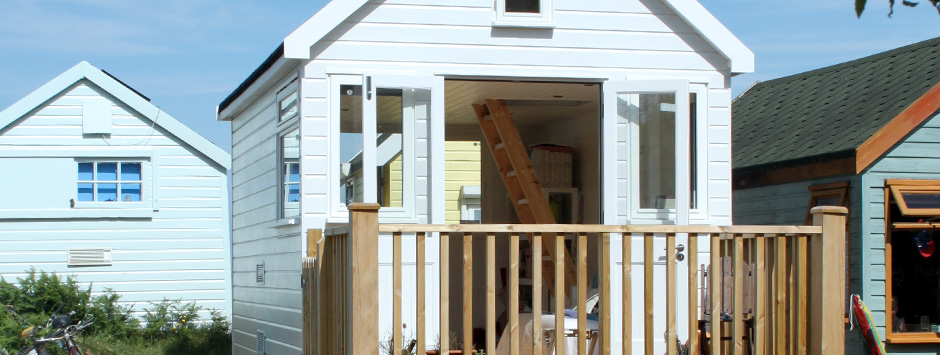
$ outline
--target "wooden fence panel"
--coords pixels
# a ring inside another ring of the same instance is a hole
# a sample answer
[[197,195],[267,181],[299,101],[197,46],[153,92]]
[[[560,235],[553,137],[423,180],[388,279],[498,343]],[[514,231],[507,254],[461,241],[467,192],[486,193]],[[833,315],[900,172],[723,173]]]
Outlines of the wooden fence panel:
[[[461,334],[464,354],[473,352],[473,232],[486,234],[485,283],[485,350],[494,354],[499,343],[496,337],[496,244],[503,235],[509,238],[508,283],[508,324],[506,334],[510,354],[520,354],[520,345],[533,346],[536,354],[542,351],[541,310],[549,307],[554,313],[554,354],[564,354],[565,341],[576,341],[578,354],[590,354],[597,345],[600,354],[610,355],[610,304],[623,304],[623,353],[631,353],[633,335],[632,318],[641,315],[632,313],[633,292],[643,292],[643,341],[646,354],[653,354],[656,340],[664,335],[667,354],[677,352],[682,345],[690,347],[690,354],[698,354],[707,343],[699,343],[699,322],[709,323],[711,353],[803,354],[839,353],[843,348],[842,313],[845,299],[841,272],[844,268],[844,209],[832,208],[813,209],[816,226],[639,226],[561,225],[378,225],[376,205],[351,205],[351,227],[329,230],[318,245],[318,257],[303,260],[303,354],[377,354],[379,339],[374,315],[378,314],[377,254],[378,233],[392,233],[392,293],[393,349],[396,353],[406,346],[401,335],[402,306],[403,234],[416,233],[416,350],[423,354],[428,335],[425,331],[426,238],[429,233],[440,233],[440,343],[443,349],[450,349],[450,232],[463,237],[462,268]],[[520,321],[520,234],[529,232],[532,242],[532,333]],[[665,237],[665,335],[654,329],[654,301],[654,278],[664,276],[654,273],[654,240]],[[597,237],[599,276],[598,330],[587,330],[588,242]],[[609,233],[622,234],[622,288],[619,301],[611,298]],[[543,280],[543,254],[565,255],[565,235],[574,235],[577,252],[573,270],[566,269],[566,260],[553,260],[555,274]],[[643,290],[632,290],[632,267],[631,232],[643,235]],[[688,280],[677,280],[677,234],[688,234]],[[543,307],[543,281],[559,285],[576,284],[578,292],[569,295],[566,289],[556,288],[550,306]],[[710,243],[710,256],[699,289],[698,254],[699,237]],[[565,329],[565,307],[577,306],[577,329]],[[689,339],[677,339],[678,320],[687,321]],[[689,300],[676,300],[680,282],[688,284]],[[542,235],[551,235],[550,253],[542,249]],[[678,302],[687,302],[687,314],[678,314]],[[709,317],[700,320],[698,315],[707,313]]]

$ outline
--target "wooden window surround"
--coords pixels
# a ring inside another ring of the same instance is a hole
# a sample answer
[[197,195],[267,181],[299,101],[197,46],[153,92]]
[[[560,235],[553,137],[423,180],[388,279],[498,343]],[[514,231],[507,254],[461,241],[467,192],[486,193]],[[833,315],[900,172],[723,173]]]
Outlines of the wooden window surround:
[[[940,180],[911,180],[889,179],[885,183],[884,194],[886,231],[885,236],[886,290],[885,302],[887,314],[885,318],[886,342],[892,344],[923,344],[927,343],[940,344],[940,332],[920,331],[896,332],[893,325],[894,321],[893,309],[895,296],[894,283],[894,256],[895,250],[892,243],[901,235],[919,231],[929,232],[933,234],[940,233],[940,209],[917,207],[912,205],[926,206],[930,204],[916,204],[909,200],[905,202],[905,196],[911,194],[940,194]],[[899,309],[903,310],[909,303],[899,305]],[[930,319],[936,322],[940,319]]]
[[[819,185],[813,185],[809,187],[811,195],[805,216],[805,225],[812,225],[812,216],[810,212],[813,207],[822,206],[840,206],[848,208],[850,203],[848,191],[849,189],[849,182],[839,182]],[[847,227],[846,232],[850,232]]]

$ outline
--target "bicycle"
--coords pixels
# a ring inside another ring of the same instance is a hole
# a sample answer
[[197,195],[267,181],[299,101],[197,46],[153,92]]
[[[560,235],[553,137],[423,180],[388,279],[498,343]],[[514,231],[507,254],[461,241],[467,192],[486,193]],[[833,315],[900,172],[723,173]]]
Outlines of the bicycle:
[[[75,339],[76,335],[92,324],[95,318],[89,314],[81,321],[73,326],[71,317],[76,313],[74,311],[67,315],[57,316],[64,305],[58,308],[43,325],[37,326],[30,326],[23,330],[21,334],[24,338],[28,338],[31,344],[26,346],[19,350],[15,355],[42,355],[46,354],[44,347],[53,342],[70,355],[83,355],[84,351],[80,347]],[[43,329],[51,327],[56,330],[51,334],[46,335],[37,339],[35,336]],[[15,310],[12,306],[8,306],[8,310],[13,314],[15,319],[23,325]]]

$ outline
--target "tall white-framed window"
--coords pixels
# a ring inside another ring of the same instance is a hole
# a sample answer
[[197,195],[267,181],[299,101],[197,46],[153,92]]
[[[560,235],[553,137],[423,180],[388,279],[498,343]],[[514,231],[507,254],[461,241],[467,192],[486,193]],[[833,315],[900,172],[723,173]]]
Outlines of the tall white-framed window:
[[300,217],[300,141],[299,126],[293,125],[284,133],[279,135],[278,143],[279,165],[279,219],[288,219]]
[[528,25],[537,26],[551,26],[553,19],[553,0],[496,0],[496,13],[494,25],[499,26],[524,26]]
[[[636,81],[612,81],[605,85],[605,96],[606,116],[615,118],[618,163],[621,167],[616,173],[619,195],[625,198],[619,208],[626,208],[625,217],[629,220],[683,224],[689,223],[691,200],[691,185],[690,172],[692,168],[690,141],[690,109],[689,82],[681,80]],[[697,150],[702,145],[696,144]]]
[[301,216],[301,188],[300,179],[301,175],[300,156],[299,99],[298,78],[294,77],[284,81],[276,95],[276,105],[278,118],[277,153],[277,220],[290,220]]
[[377,203],[381,206],[380,217],[407,220],[413,220],[417,217],[415,212],[417,169],[416,144],[427,144],[427,137],[416,137],[416,122],[420,121],[427,126],[431,112],[432,90],[443,90],[443,81],[438,78],[382,76],[344,75],[331,75],[329,99],[330,125],[330,183],[329,195],[332,219],[342,219],[348,216],[346,205],[355,202]]
[[709,159],[708,152],[708,89],[706,84],[692,83],[689,87],[689,152],[690,218],[694,220],[707,220],[708,190],[708,163]]

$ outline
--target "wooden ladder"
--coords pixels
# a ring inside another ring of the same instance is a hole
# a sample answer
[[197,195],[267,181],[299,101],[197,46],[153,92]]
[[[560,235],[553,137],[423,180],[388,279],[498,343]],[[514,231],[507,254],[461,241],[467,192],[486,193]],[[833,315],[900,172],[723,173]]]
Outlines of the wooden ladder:
[[[556,222],[546,197],[533,169],[524,144],[513,121],[505,101],[488,99],[484,104],[474,104],[473,107],[500,173],[521,223],[526,224],[555,224]],[[543,264],[543,279],[550,293],[554,291],[554,270],[555,250],[554,245],[556,234],[546,232],[543,236],[543,253],[551,258],[552,262]],[[568,294],[575,282],[575,270],[569,253],[566,249],[564,253],[565,277],[564,293]]]

